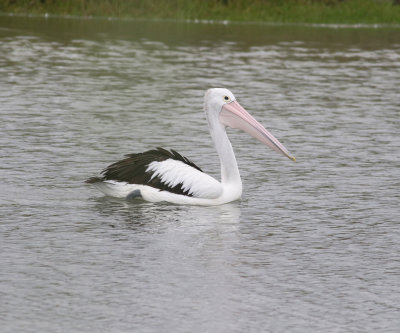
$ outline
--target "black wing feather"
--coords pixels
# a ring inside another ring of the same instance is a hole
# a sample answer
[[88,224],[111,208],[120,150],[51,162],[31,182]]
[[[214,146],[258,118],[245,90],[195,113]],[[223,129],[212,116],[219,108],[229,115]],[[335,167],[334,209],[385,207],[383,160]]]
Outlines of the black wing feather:
[[85,182],[90,183],[95,183],[100,181],[111,180],[125,182],[132,184],[148,185],[161,190],[166,190],[173,193],[191,196],[188,191],[183,191],[181,182],[174,187],[168,187],[165,183],[161,182],[161,178],[157,176],[152,178],[154,172],[146,172],[149,164],[155,161],[161,162],[168,159],[172,159],[180,161],[202,172],[200,168],[191,161],[174,150],[169,151],[159,147],[159,148],[140,153],[125,155],[125,158],[106,167],[101,173],[102,177],[94,177],[90,178]]

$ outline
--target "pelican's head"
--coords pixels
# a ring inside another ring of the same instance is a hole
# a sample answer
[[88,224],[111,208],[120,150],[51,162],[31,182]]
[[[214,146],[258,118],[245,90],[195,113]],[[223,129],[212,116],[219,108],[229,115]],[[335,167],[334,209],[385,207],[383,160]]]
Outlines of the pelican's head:
[[252,116],[237,102],[235,97],[229,89],[221,88],[213,88],[206,91],[204,104],[208,121],[211,129],[213,129],[215,123],[220,123],[223,127],[237,128],[241,129],[279,153],[294,161],[296,160],[283,145]]

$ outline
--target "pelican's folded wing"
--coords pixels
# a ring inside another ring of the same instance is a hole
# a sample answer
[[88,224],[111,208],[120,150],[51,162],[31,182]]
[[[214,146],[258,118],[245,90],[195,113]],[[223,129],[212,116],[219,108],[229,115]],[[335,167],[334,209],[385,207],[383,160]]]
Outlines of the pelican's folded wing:
[[153,187],[166,192],[200,198],[206,198],[213,199],[219,197],[223,192],[221,183],[205,173],[196,165],[188,159],[178,153],[174,150],[169,151],[162,148],[158,148],[141,153],[127,155],[124,159],[110,165],[102,171],[101,177],[93,177],[87,180],[88,183],[94,183],[104,181],[109,181],[130,184],[145,185]]
[[209,198],[211,199],[219,197],[222,193],[222,184],[212,177],[201,171],[181,161],[173,159],[168,159],[160,162],[157,161],[150,163],[145,171],[152,173],[151,180],[158,179],[163,185],[169,188],[165,190],[176,188],[178,185],[187,195],[199,198]]

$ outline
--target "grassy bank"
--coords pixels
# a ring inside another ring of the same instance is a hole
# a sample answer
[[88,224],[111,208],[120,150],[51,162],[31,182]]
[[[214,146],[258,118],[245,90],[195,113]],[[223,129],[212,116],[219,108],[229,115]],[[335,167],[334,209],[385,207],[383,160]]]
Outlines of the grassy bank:
[[169,19],[249,21],[301,23],[346,23],[353,24],[358,23],[375,24],[400,24],[400,4],[394,4],[400,2],[395,0],[167,0],[62,0],[1,0],[0,5],[0,12],[7,13],[71,15],[82,16],[98,16],[130,18],[156,18]]

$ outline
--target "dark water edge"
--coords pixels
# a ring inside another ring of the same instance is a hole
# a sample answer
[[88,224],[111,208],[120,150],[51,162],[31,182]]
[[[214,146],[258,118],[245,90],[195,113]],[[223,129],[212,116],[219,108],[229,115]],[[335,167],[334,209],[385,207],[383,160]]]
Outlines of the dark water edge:
[[244,46],[253,46],[295,41],[314,42],[319,44],[323,43],[330,47],[340,45],[344,47],[376,48],[398,43],[400,35],[400,26],[370,25],[320,25],[244,23],[208,23],[202,22],[166,20],[145,20],[137,19],[119,20],[104,18],[88,18],[74,17],[16,16],[2,15],[0,18],[3,26],[7,27],[5,33],[18,34],[23,30],[57,39],[63,38],[67,41],[76,38],[81,34],[97,40],[112,35],[127,39],[144,38],[155,40],[173,45],[192,45],[205,38],[214,41],[223,41],[237,42]]

